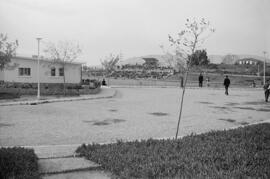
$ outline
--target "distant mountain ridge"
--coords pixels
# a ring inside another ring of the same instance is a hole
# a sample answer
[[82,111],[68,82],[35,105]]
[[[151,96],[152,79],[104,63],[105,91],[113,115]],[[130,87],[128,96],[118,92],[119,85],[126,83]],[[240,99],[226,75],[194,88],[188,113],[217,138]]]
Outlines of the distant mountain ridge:
[[[131,65],[139,64],[143,64],[144,62],[143,58],[156,58],[159,62],[161,66],[167,66],[168,62],[167,62],[169,57],[166,55],[146,55],[144,56],[128,58],[119,62],[120,65],[130,64]],[[240,54],[228,54],[226,55],[208,55],[208,59],[210,60],[210,63],[219,64],[223,62],[226,56],[230,55],[234,57],[234,61],[239,60],[237,59],[252,58],[262,61],[264,61],[264,57],[256,55]],[[270,63],[270,58],[266,59],[267,62]],[[233,63],[232,61],[231,63]]]

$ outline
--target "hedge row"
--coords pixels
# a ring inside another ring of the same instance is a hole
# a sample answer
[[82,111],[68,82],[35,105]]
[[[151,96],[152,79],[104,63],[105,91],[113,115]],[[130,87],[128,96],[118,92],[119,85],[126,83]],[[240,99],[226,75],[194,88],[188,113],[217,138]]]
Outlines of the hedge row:
[[232,130],[218,131],[214,131],[204,134],[187,136],[177,140],[154,140],[152,139],[140,141],[126,142],[119,141],[114,144],[108,144],[104,145],[96,144],[86,145],[84,144],[77,149],[76,153],[102,165],[104,169],[112,172],[118,178],[251,178],[270,178],[270,123],[265,123],[256,125],[244,127]]
[[35,154],[33,149],[27,149],[19,147],[15,147],[13,148],[0,148],[0,178],[2,179],[10,178],[31,179],[37,179],[39,178],[38,167],[38,159],[36,155]]

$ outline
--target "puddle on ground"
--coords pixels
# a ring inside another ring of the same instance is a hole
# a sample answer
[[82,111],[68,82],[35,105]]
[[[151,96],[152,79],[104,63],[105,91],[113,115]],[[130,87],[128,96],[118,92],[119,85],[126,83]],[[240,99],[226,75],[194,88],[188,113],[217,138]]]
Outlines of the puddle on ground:
[[229,122],[233,123],[237,121],[232,119],[227,118],[229,119],[221,118],[217,120],[220,120]]
[[244,125],[248,125],[250,123],[246,122],[239,122],[239,124]]
[[169,113],[158,112],[154,112],[152,113],[148,113],[155,116],[167,116],[168,114]]
[[205,104],[213,104],[215,103],[203,101],[198,101],[198,103]]
[[227,107],[221,106],[211,106],[209,107],[219,109],[226,110],[231,110]]
[[107,111],[113,112],[117,112],[119,110],[114,109],[110,109]]
[[111,123],[104,121],[100,121],[98,122],[94,122],[93,125],[101,126],[105,125],[109,125]]
[[234,107],[234,108],[248,110],[257,110],[255,108],[251,107]]
[[258,109],[255,110],[257,111],[270,112],[270,109],[262,108],[260,108]]
[[0,127],[10,127],[16,125],[14,124],[4,123],[0,123]]
[[245,102],[242,104],[247,105],[264,105],[267,103],[263,101],[248,101],[250,102]]
[[226,103],[226,105],[231,106],[241,105],[239,104],[241,103],[237,103],[231,102],[230,103]]
[[81,121],[87,123],[92,123],[90,124],[98,126],[109,125],[119,123],[127,121],[123,119],[119,119],[115,118],[116,119],[107,119],[102,121],[94,120],[86,121],[88,120]]

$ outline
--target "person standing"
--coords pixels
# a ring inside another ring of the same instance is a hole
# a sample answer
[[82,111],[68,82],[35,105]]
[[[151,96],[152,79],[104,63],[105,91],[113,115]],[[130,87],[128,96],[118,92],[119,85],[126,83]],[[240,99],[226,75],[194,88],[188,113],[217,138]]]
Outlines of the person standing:
[[107,85],[105,79],[103,78],[102,82],[102,86],[106,86]]
[[226,95],[228,95],[228,89],[230,84],[230,80],[226,74],[226,76],[224,80],[225,92]]
[[270,92],[270,80],[267,80],[267,81],[263,87],[264,88],[265,98],[265,102],[268,102],[268,100]]
[[199,80],[199,87],[202,87],[203,85],[203,75],[200,73],[198,80]]

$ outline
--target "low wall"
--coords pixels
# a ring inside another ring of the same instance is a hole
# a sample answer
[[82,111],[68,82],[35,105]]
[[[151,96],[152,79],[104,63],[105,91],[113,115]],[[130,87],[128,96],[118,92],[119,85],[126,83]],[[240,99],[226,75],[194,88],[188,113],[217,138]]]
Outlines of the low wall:
[[[107,78],[106,81],[109,86],[149,86],[168,87],[181,87],[181,80],[166,80],[146,79],[120,79],[122,78],[115,79],[111,78]],[[254,87],[252,81],[254,80],[234,79],[232,77],[230,87],[235,88],[233,87],[237,88],[241,87],[250,88]],[[217,80],[213,81],[215,80],[208,82],[208,86],[206,81],[203,82],[203,87],[207,87],[207,86],[215,88],[223,88],[223,79],[218,81]],[[192,81],[188,80],[186,86],[189,87],[198,87],[199,85],[198,81]],[[260,82],[256,82],[255,86],[257,87],[261,87],[262,86]]]
[[[37,84],[25,83],[2,83],[0,86],[0,93],[11,93],[21,95],[37,95]],[[81,85],[77,84],[66,84],[66,95],[71,96],[78,96],[81,94],[97,94],[100,90],[100,85],[96,88],[95,88],[88,86],[84,87],[86,88],[81,89]],[[64,95],[64,88],[63,84],[53,84],[43,83],[41,84],[40,85],[40,94],[45,96],[50,95]]]

